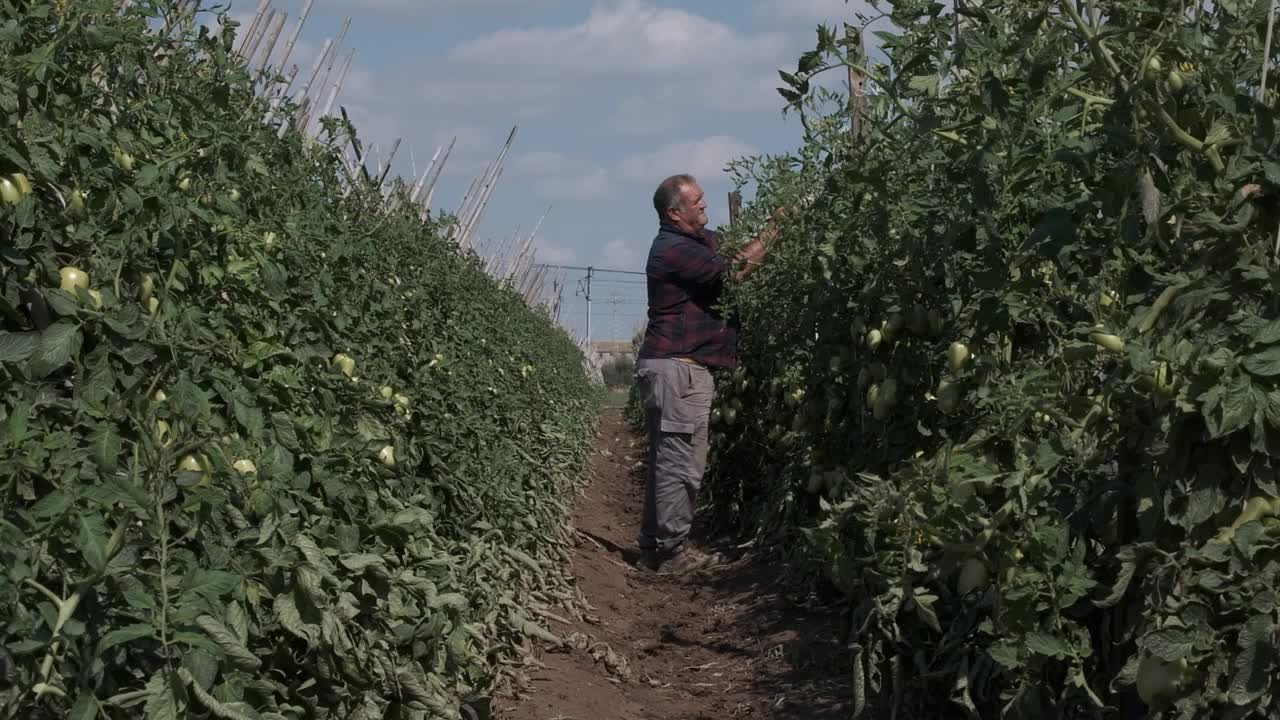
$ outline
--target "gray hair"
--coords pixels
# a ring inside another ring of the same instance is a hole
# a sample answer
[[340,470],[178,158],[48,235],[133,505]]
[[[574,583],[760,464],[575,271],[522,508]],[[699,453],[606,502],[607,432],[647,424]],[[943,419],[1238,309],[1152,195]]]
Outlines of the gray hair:
[[664,179],[655,191],[653,199],[654,207],[660,218],[664,218],[667,210],[679,208],[681,204],[681,192],[685,186],[696,184],[696,179],[690,174],[677,174]]

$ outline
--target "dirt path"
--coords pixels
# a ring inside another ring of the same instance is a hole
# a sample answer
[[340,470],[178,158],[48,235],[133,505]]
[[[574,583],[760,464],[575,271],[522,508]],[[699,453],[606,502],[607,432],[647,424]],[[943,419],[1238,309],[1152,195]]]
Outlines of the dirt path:
[[804,606],[782,594],[777,570],[744,557],[712,572],[686,578],[666,578],[635,567],[634,540],[640,515],[642,483],[638,473],[642,447],[615,409],[606,410],[593,462],[592,482],[576,504],[575,523],[583,539],[575,551],[574,568],[580,587],[595,609],[584,623],[551,628],[561,634],[578,633],[585,648],[544,652],[540,659],[546,666],[494,703],[495,717],[502,720],[718,720],[725,718],[787,718],[821,720],[847,717],[848,663],[836,640],[840,620],[833,612]]

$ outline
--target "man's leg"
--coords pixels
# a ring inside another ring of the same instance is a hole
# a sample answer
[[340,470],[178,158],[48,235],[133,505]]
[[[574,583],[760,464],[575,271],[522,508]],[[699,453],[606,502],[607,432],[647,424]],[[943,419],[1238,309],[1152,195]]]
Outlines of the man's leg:
[[690,532],[697,498],[706,464],[708,423],[714,384],[709,372],[703,368],[677,361],[642,361],[636,375],[646,410],[650,446],[642,525],[639,545],[650,557],[650,563],[669,561],[671,567],[710,560],[699,553],[685,554],[685,543]]

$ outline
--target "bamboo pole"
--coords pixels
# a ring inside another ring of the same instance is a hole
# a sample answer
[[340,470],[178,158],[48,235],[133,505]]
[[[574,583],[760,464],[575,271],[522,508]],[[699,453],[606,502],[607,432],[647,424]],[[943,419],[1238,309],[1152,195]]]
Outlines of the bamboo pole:
[[251,36],[255,33],[265,14],[270,4],[270,0],[260,0],[253,18],[246,30],[245,34],[237,38],[239,41],[238,46],[232,50],[243,57],[245,48]]
[[[302,111],[302,106],[306,101],[307,94],[323,62],[333,46],[333,42],[332,38],[327,38],[324,42],[314,63],[309,78],[303,86],[295,100],[299,105],[298,112]],[[290,125],[290,122],[283,122],[278,136],[283,137]]]
[[468,207],[471,196],[475,191],[480,180],[479,176],[473,179],[463,197],[459,207],[454,217],[460,221],[464,209]]
[[[323,75],[319,76],[319,81],[313,84],[318,97],[324,87],[328,87],[330,79],[334,74],[334,70],[347,28],[345,26],[339,37],[335,42],[324,67]],[[316,103],[309,100],[298,123],[298,128],[309,128],[313,119],[317,119],[312,111],[317,107]]]
[[[268,105],[269,109],[264,119],[265,123],[270,124],[275,118],[280,105],[284,102],[284,91],[276,92],[274,87],[268,94],[270,97]],[[291,86],[298,73],[298,67],[295,65],[289,70],[287,83],[277,84],[277,87],[282,86],[285,88]]]
[[267,15],[261,22],[256,25],[254,35],[248,42],[245,49],[241,54],[246,63],[251,66],[254,58],[262,42],[267,35],[271,26],[275,23],[277,18],[280,13],[272,8]]
[[[267,34],[267,40],[263,45],[259,60],[259,77],[264,77],[268,68],[269,62],[284,26],[288,13],[280,12],[272,23]],[[251,70],[254,63],[250,61],[249,66]]]
[[471,232],[480,219],[499,178],[503,171],[502,164],[513,143],[518,128],[514,127],[493,165],[495,169],[483,185],[477,202],[474,209],[467,216],[467,220],[463,227],[463,232],[456,237],[461,246],[465,248],[469,245]]
[[440,159],[440,154],[444,149],[444,145],[435,145],[435,155],[431,155],[431,161],[422,172],[421,176],[417,176],[417,169],[413,170],[413,174],[418,177],[408,195],[410,202],[417,200],[417,196],[422,191],[422,187],[426,182],[426,178],[431,172],[431,168],[435,168],[435,161]]
[[[321,119],[329,115],[349,71],[352,64],[355,51],[354,49],[349,52],[336,80],[331,88],[324,106],[315,119],[318,124]],[[317,124],[316,137],[320,133],[319,125]]]
[[312,8],[314,0],[305,0],[298,20],[290,34],[286,43],[283,56],[280,61],[279,66],[283,68],[287,65]]
[[475,208],[460,239],[461,246],[465,249],[470,247],[472,235],[490,200],[497,183],[504,171],[504,167],[499,167],[491,182],[485,187]]
[[436,183],[442,172],[451,154],[453,148],[456,142],[456,135],[450,143],[438,165],[436,165],[432,175],[426,186],[426,196],[421,203],[429,210]]
[[388,155],[386,165],[381,171],[378,180],[377,187],[380,192],[390,171],[393,161],[401,144],[402,139],[397,137]]

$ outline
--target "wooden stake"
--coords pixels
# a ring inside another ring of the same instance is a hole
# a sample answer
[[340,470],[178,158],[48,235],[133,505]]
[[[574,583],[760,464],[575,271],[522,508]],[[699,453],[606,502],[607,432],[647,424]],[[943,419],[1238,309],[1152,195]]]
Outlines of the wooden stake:
[[862,34],[860,29],[856,31],[851,25],[846,24],[845,29],[849,47],[849,64],[848,73],[850,124],[850,132],[853,137],[860,137],[864,132],[864,120],[866,100],[865,91],[865,79],[862,72],[854,66],[860,67],[865,58]]

